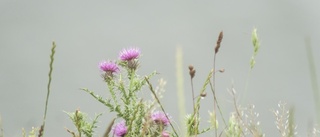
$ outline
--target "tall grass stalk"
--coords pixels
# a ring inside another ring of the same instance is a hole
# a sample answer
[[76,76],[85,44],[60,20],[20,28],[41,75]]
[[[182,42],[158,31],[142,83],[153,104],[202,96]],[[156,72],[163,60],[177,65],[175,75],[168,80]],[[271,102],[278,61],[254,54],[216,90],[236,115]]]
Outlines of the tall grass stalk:
[[1,115],[0,116],[0,137],[4,137],[3,132],[2,122]]
[[310,76],[311,84],[313,92],[315,107],[317,119],[317,124],[320,124],[320,99],[319,92],[320,92],[318,84],[316,69],[316,65],[314,61],[313,53],[312,52],[312,48],[310,42],[310,38],[306,38],[305,41],[305,43],[307,55],[309,67]]
[[257,29],[255,27],[252,32],[252,42],[254,49],[253,54],[250,60],[250,69],[248,73],[246,82],[244,92],[243,98],[242,102],[246,100],[246,96],[248,91],[247,91],[248,89],[249,81],[252,69],[254,68],[256,61],[255,62],[255,57],[256,57],[258,52],[260,48],[260,44],[257,33]]
[[[176,52],[176,71],[177,89],[178,106],[179,110],[179,117],[180,125],[184,125],[184,118],[186,114],[185,98],[184,91],[184,86],[183,64],[183,56],[182,49],[181,47],[177,47]],[[186,132],[186,129],[184,128],[183,127],[181,136],[185,136]]]
[[54,57],[56,45],[54,41],[52,44],[52,45],[50,57],[50,63],[49,65],[50,69],[48,75],[49,81],[48,79],[47,89],[47,93],[45,107],[43,121],[43,123],[39,131],[39,137],[42,137],[44,134],[45,125],[47,112],[48,106],[48,102],[50,94],[50,91],[52,76],[53,67]]
[[[215,88],[216,90],[215,79],[216,63],[216,56],[220,48],[223,37],[223,32],[222,30],[219,34],[218,39],[216,43],[214,55],[213,62],[213,70],[212,74],[213,72],[212,79],[212,92],[215,99],[216,99]],[[216,100],[214,100],[214,103],[213,108],[215,114],[216,112]],[[217,128],[215,128],[215,136],[217,137],[217,135],[218,137]],[[216,120],[216,115],[214,116],[215,118]],[[217,127],[217,126],[215,123],[215,127]]]

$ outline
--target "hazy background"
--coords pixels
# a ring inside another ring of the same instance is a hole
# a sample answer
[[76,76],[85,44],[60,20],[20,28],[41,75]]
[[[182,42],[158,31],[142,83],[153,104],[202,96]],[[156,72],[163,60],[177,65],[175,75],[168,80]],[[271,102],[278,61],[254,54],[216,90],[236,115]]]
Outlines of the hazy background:
[[[107,108],[78,88],[85,87],[95,91],[99,94],[106,95],[106,86],[102,80],[98,67],[100,61],[106,59],[116,59],[120,50],[125,47],[135,46],[140,48],[142,52],[140,75],[145,75],[155,70],[161,73],[153,79],[154,86],[160,77],[168,81],[164,101],[164,106],[174,119],[178,120],[175,69],[175,53],[177,45],[182,47],[184,56],[186,106],[192,106],[190,84],[187,66],[192,63],[197,71],[195,79],[195,89],[199,91],[208,73],[212,66],[213,50],[219,31],[224,30],[224,38],[217,59],[217,68],[225,68],[227,72],[217,75],[217,95],[224,112],[224,117],[228,118],[232,108],[231,97],[226,90],[233,85],[240,95],[244,92],[245,80],[249,81],[247,100],[241,102],[243,106],[249,103],[253,103],[260,114],[261,127],[266,136],[279,136],[278,132],[274,123],[275,118],[270,109],[277,109],[277,105],[280,100],[285,101],[290,105],[295,106],[297,130],[299,136],[304,136],[315,121],[314,104],[304,38],[310,37],[316,66],[319,70],[320,32],[320,1],[316,0],[304,1],[300,0],[266,0],[216,1],[210,0],[194,1],[149,1],[145,0],[129,1],[96,1],[74,0],[70,1],[56,0],[51,2],[38,0],[27,1],[9,0],[0,0],[0,111],[5,137],[16,137],[21,136],[21,128],[25,127],[28,132],[32,126],[41,126],[46,93],[47,78],[51,41],[55,41],[57,45],[54,66],[51,97],[50,96],[46,127],[46,136],[70,136],[63,128],[75,129],[71,122],[63,111],[73,111],[79,109],[93,117],[95,113],[105,112],[100,119],[97,135],[101,136],[114,114],[109,114]],[[251,39],[251,31],[255,26],[258,30],[261,46],[256,61],[256,65],[249,79],[248,79],[249,63],[253,50]],[[207,110],[212,108],[212,96],[209,92],[201,109],[203,123],[207,123]],[[186,110],[191,113],[191,107]]]

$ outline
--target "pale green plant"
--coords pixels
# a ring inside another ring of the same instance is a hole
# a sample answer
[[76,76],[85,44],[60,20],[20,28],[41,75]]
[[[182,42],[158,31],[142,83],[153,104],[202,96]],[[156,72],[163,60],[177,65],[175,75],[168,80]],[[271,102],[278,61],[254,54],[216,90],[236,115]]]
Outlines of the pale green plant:
[[308,61],[309,69],[311,84],[313,92],[314,101],[317,119],[317,124],[320,124],[320,93],[320,89],[318,84],[316,64],[315,63],[313,54],[312,49],[311,42],[310,38],[305,38],[306,53]]
[[276,118],[276,119],[275,123],[278,130],[281,136],[282,137],[293,137],[297,135],[296,129],[297,127],[294,123],[294,112],[292,107],[289,111],[286,107],[286,103],[280,101],[278,104],[278,110],[272,110]]
[[[184,119],[183,119],[186,114],[185,98],[184,87],[184,82],[183,65],[183,54],[182,49],[181,47],[177,47],[176,52],[176,68],[177,92],[178,101],[179,115],[180,125],[184,125],[185,123]],[[181,135],[184,136],[186,135],[186,131],[185,127],[182,127],[182,131]]]
[[257,33],[257,29],[255,27],[252,32],[252,41],[254,49],[254,51],[250,61],[250,66],[252,70],[253,68],[254,67],[256,62],[255,61],[255,57],[256,57],[260,47],[260,45]]
[[1,137],[5,136],[3,134],[3,130],[2,123],[1,114],[0,116],[0,137]]
[[[114,62],[121,67],[119,73],[110,75],[107,73],[103,75],[109,95],[107,98],[97,94],[93,91],[83,87],[82,90],[90,94],[91,96],[104,105],[112,112],[116,113],[116,117],[112,119],[105,132],[104,137],[115,136],[110,134],[114,128],[116,122],[120,120],[124,120],[127,129],[125,137],[137,136],[146,137],[158,137],[162,136],[163,132],[167,132],[167,126],[157,123],[151,119],[152,112],[156,109],[160,109],[164,114],[167,119],[171,119],[167,114],[165,109],[161,102],[163,87],[165,84],[164,80],[159,82],[159,87],[154,88],[150,80],[158,72],[153,72],[146,76],[139,76],[137,72],[139,65],[139,59],[127,61],[121,60]],[[186,124],[184,128],[188,131],[182,131],[179,135],[174,126],[170,120],[169,124],[172,130],[170,137],[186,136],[191,137],[197,137],[206,132],[214,130],[215,137],[219,136],[236,137],[244,137],[246,136],[261,137],[265,136],[259,127],[260,123],[258,119],[259,113],[254,111],[254,105],[250,105],[243,109],[237,102],[234,87],[230,92],[233,98],[234,112],[231,112],[228,123],[224,118],[224,116],[219,104],[216,94],[215,76],[217,72],[224,72],[224,69],[216,70],[216,56],[220,49],[223,36],[223,32],[221,30],[214,50],[213,69],[209,72],[199,93],[196,93],[193,86],[193,79],[195,75],[195,70],[193,66],[189,66],[189,70],[192,94],[193,113],[186,115]],[[91,137],[95,135],[94,129],[97,128],[98,119],[102,114],[97,115],[91,122],[84,113],[77,110],[72,113],[67,113],[75,125],[77,132],[72,131],[68,129],[66,130],[74,137],[80,137],[82,136]],[[285,104],[279,103],[280,110],[273,111],[276,117],[276,125],[282,137],[292,137],[296,136],[296,127],[294,121],[294,111],[292,107],[289,111],[285,108]],[[182,49],[178,47],[176,56],[177,64],[176,68],[177,72],[177,88],[180,116],[185,113],[185,100],[183,90],[183,74]],[[28,137],[43,137],[48,105],[52,75],[54,56],[56,46],[54,42],[51,50],[50,61],[49,80],[47,88],[47,93],[43,123],[40,128],[33,128],[29,133]],[[213,93],[213,109],[211,113],[209,110],[209,118],[210,126],[200,130],[201,121],[200,114],[201,99],[207,98],[207,85]],[[252,32],[252,41],[254,49],[250,62],[250,69],[248,77],[255,65],[255,59],[259,50],[260,46],[256,27]],[[152,100],[146,100],[140,96],[145,86],[149,87],[149,91],[151,91]],[[315,74],[315,69],[312,54],[309,58],[310,64],[311,74]],[[318,99],[317,86],[317,79],[312,78],[315,94]],[[320,132],[315,127],[309,136],[317,136]],[[218,124],[217,112],[221,115],[222,124]],[[4,136],[0,118],[0,137]],[[247,90],[248,80],[244,91],[245,95]],[[23,129],[23,137],[26,137],[26,133]]]
[[40,135],[37,135],[37,132],[39,132],[39,129],[34,127],[33,126],[31,130],[27,135],[25,130],[26,129],[22,128],[22,137],[36,137]]
[[255,27],[252,32],[251,38],[253,46],[253,55],[251,56],[250,63],[250,69],[248,73],[246,82],[244,91],[243,100],[244,101],[246,100],[246,96],[248,91],[247,91],[248,89],[249,81],[251,73],[251,72],[253,69],[256,63],[255,59],[257,55],[260,48],[260,42],[258,37],[257,30]]
[[68,129],[65,129],[74,137],[80,137],[84,135],[84,136],[88,137],[92,137],[94,133],[94,128],[97,128],[97,126],[96,124],[98,123],[97,119],[103,114],[100,114],[96,115],[94,119],[90,122],[88,121],[87,114],[84,113],[79,110],[75,110],[77,111],[71,113],[69,112],[64,112],[67,113],[69,117],[73,122],[73,123],[77,129],[78,134]]

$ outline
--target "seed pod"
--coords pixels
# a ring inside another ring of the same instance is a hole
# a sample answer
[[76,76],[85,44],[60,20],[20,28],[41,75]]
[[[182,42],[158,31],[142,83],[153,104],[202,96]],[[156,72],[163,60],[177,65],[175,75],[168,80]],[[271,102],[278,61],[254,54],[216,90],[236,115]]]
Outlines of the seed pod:
[[215,50],[215,54],[218,53],[220,46],[221,43],[223,38],[223,32],[222,30],[219,34],[219,35],[216,45]]
[[205,92],[203,92],[199,95],[203,98],[206,97],[207,93]]
[[193,65],[189,65],[189,67],[188,67],[190,71],[194,69]]
[[194,70],[190,70],[189,73],[192,79],[195,75],[196,70],[192,69]]

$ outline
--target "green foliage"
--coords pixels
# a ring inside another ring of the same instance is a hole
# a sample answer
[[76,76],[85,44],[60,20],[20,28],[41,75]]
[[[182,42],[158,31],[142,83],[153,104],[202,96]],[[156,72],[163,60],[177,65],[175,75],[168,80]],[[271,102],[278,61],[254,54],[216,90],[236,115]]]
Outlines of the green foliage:
[[258,29],[254,28],[252,34],[252,41],[254,49],[254,52],[252,56],[250,62],[250,66],[252,70],[255,64],[255,58],[257,54],[260,47],[260,46],[257,34],[257,30]]
[[37,132],[40,130],[38,128],[32,127],[32,128],[28,135],[27,135],[25,130],[23,127],[22,132],[22,137],[38,137]]
[[242,132],[242,130],[238,119],[237,118],[236,114],[232,114],[229,119],[229,122],[228,127],[226,131],[226,136],[229,137],[240,137],[240,136]]
[[98,123],[97,119],[103,114],[100,114],[96,115],[94,119],[90,123],[87,119],[87,115],[86,114],[79,111],[80,110],[75,110],[77,111],[71,113],[67,112],[66,112],[71,120],[72,120],[76,128],[77,128],[78,134],[72,131],[67,129],[68,132],[74,136],[72,137],[82,137],[80,136],[85,135],[87,137],[92,137],[94,132],[93,128],[97,128],[96,124]]
[[[86,88],[81,89],[89,94],[95,99],[107,107],[110,112],[115,112],[117,117],[112,120],[105,132],[104,137],[108,137],[118,118],[125,121],[125,136],[126,137],[136,136],[147,137],[161,137],[163,133],[167,133],[167,125],[160,124],[151,118],[152,113],[158,106],[168,119],[170,119],[160,101],[161,97],[157,90],[153,88],[150,79],[158,72],[153,72],[146,76],[141,77],[137,73],[140,61],[136,58],[131,60],[121,61],[116,62],[120,67],[120,73],[114,75],[111,73],[103,75],[108,93],[108,97],[106,98]],[[224,69],[216,71],[215,66],[216,55],[219,50],[223,36],[223,32],[220,32],[214,55],[213,68],[209,73],[200,91],[196,97],[193,97],[193,113],[186,116],[187,137],[196,137],[201,134],[214,130],[217,137],[219,132],[219,136],[234,137],[243,137],[247,136],[260,137],[264,137],[264,135],[259,127],[260,123],[257,119],[259,114],[253,111],[254,105],[244,108],[237,104],[234,88],[231,93],[235,110],[231,114],[228,122],[225,121],[224,116],[218,102],[215,92],[215,78],[216,72],[224,73]],[[97,128],[98,119],[102,114],[97,114],[93,120],[88,120],[87,114],[77,110],[71,113],[66,112],[76,128],[77,132],[72,131],[68,129],[66,130],[74,137],[82,137],[80,136],[90,137],[94,136],[94,129]],[[294,113],[293,108],[287,110],[284,103],[279,103],[280,110],[273,111],[276,117],[276,125],[282,137],[293,137],[297,134],[294,119]],[[209,113],[209,118],[210,126],[200,130],[200,122],[201,124],[200,113],[201,99],[206,97],[208,84],[213,94],[213,111]],[[47,88],[47,94],[43,124],[40,128],[33,128],[29,133],[28,137],[42,137],[44,132],[45,122],[50,91],[55,50],[56,46],[54,42],[51,50],[50,61],[49,80]],[[255,58],[259,50],[260,46],[257,34],[257,30],[255,27],[252,33],[252,42],[254,47],[254,51],[250,61],[250,69],[252,70],[255,65]],[[153,98],[152,102],[143,100],[139,95],[145,86],[148,86]],[[178,76],[182,76],[181,72],[182,62],[182,53],[178,52],[177,59]],[[179,135],[170,121],[169,123],[172,130],[171,137],[178,137]],[[216,113],[218,108],[223,123],[219,127]],[[182,96],[182,92],[183,83],[182,79],[178,79],[179,89],[179,95]],[[192,79],[195,75],[195,69],[193,73],[189,73],[191,77],[192,92],[194,96],[193,83]],[[183,107],[184,98],[180,98],[179,106]],[[3,137],[1,121],[0,118],[0,137]],[[314,128],[313,133],[316,136],[320,131]],[[23,128],[23,137],[27,136]],[[185,110],[180,108],[181,112]]]
[[146,77],[149,79],[158,73],[154,72],[144,77],[140,77],[136,72],[136,68],[138,64],[138,60],[134,60],[132,64],[125,61],[119,61],[118,64],[121,70],[126,70],[126,74],[121,73],[109,78],[105,80],[110,96],[109,98],[105,98],[101,96],[96,94],[92,91],[86,88],[82,88],[82,90],[90,94],[91,96],[104,105],[107,106],[110,112],[116,112],[118,119],[123,119],[128,127],[128,131],[126,136],[131,136],[140,135],[142,131],[140,127],[143,127],[145,117],[151,110],[153,106],[154,102],[148,103],[143,101],[138,95],[141,90],[147,83]]
[[[200,116],[199,112],[200,108],[200,102],[201,98],[205,98],[202,95],[206,94],[206,88],[209,83],[213,73],[213,69],[208,75],[197,99],[195,106],[194,111],[192,115],[187,116],[187,133],[189,136],[192,135],[197,135],[205,132],[210,130],[202,130],[201,133],[199,132]],[[208,128],[206,129],[210,129],[212,128]]]

